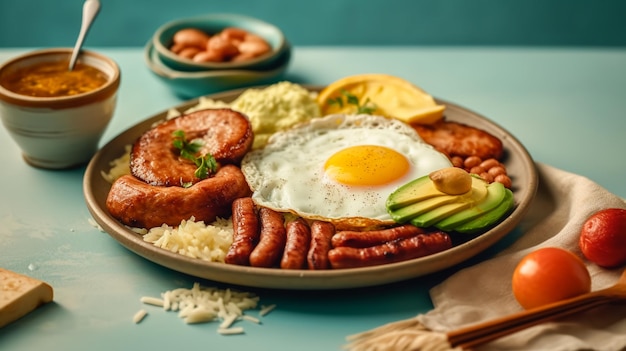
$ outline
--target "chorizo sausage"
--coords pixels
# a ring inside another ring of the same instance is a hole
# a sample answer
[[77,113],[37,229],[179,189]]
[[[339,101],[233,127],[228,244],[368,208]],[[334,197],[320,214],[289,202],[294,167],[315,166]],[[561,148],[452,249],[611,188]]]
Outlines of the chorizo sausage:
[[425,256],[446,250],[452,247],[452,243],[449,235],[443,232],[435,232],[427,234],[421,234],[405,239],[398,240],[375,246],[365,248],[339,247],[331,249],[328,253],[328,257],[333,269],[351,268],[380,265],[412,259]]
[[260,227],[258,218],[253,200],[249,197],[243,197],[235,200],[232,205],[233,241],[225,258],[226,263],[246,266],[250,265],[249,258],[251,253],[257,244],[259,239],[259,235]]
[[211,154],[219,164],[233,164],[238,165],[246,153],[250,150],[254,137],[251,124],[246,116],[233,110],[225,109],[206,109],[193,112],[165,121],[141,135],[132,147],[130,158],[131,173],[136,177],[151,185],[166,186],[181,186],[201,181],[194,174],[197,167],[193,162],[180,159],[180,151],[173,146],[173,133],[178,130],[182,130],[185,134],[185,139],[189,141],[196,139],[202,139],[202,146],[198,152],[199,156]]
[[388,242],[411,237],[416,235],[425,233],[426,232],[422,229],[410,224],[400,226],[386,229],[361,232],[357,231],[340,231],[335,234],[332,239],[332,247],[339,247],[344,246],[361,248],[379,245]]
[[106,205],[110,214],[124,224],[133,227],[152,228],[166,224],[172,226],[179,225],[182,220],[186,220],[192,217],[199,221],[212,222],[218,217],[227,218],[231,215],[231,205],[234,200],[241,197],[250,196],[251,191],[244,176],[239,167],[232,165],[225,165],[219,169],[213,177],[205,179],[187,188],[172,186],[174,187],[154,186],[146,183],[131,175],[125,175],[117,179],[112,185],[106,200]]
[[331,248],[331,241],[336,229],[333,224],[329,222],[319,221],[312,221],[311,228],[311,242],[307,257],[308,268],[313,270],[324,269],[330,269],[331,267],[328,258],[328,253]]
[[286,224],[286,233],[287,237],[284,252],[281,261],[280,267],[284,269],[302,269],[305,265],[311,239],[310,229],[308,224],[303,218],[299,218]]
[[268,208],[262,207],[259,211],[259,215],[261,226],[259,242],[250,255],[250,265],[257,267],[271,267],[275,265],[282,256],[286,240],[286,233],[283,214]]

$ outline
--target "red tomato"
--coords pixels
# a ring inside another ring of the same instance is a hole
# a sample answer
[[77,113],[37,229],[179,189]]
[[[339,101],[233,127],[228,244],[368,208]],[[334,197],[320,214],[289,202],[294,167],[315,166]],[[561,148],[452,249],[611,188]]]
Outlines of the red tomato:
[[570,251],[554,247],[546,247],[530,253],[519,262],[514,272],[512,280],[512,288],[515,297],[522,307],[529,309],[584,294],[591,290],[591,277],[586,267],[581,259]]
[[581,229],[579,244],[582,252],[586,258],[602,267],[611,268],[617,267],[626,263],[626,209],[614,208],[609,208],[597,212],[592,215],[586,220]]

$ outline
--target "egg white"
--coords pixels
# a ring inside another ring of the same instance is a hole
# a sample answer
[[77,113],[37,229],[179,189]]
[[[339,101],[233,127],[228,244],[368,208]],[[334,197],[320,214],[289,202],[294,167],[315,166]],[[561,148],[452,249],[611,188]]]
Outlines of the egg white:
[[[451,166],[449,159],[422,140],[413,128],[400,121],[379,116],[338,114],[315,119],[285,131],[274,134],[265,148],[249,152],[242,162],[241,168],[253,192],[252,196],[256,204],[284,212],[290,212],[306,218],[346,223],[350,224],[352,218],[356,227],[360,218],[370,219],[365,223],[393,223],[385,207],[386,198],[399,186],[435,170]],[[390,148],[406,157],[410,166],[406,174],[392,182],[378,186],[358,186],[341,184],[325,174],[324,167],[327,159],[338,151],[357,145],[376,145]]]

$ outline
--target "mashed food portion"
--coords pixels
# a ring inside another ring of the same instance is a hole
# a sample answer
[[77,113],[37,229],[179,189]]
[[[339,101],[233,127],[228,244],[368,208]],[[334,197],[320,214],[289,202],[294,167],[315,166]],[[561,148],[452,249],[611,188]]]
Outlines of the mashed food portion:
[[300,85],[291,82],[283,81],[261,89],[249,89],[245,91],[235,100],[229,104],[205,98],[200,98],[199,104],[184,112],[187,113],[201,109],[229,107],[248,116],[252,126],[255,137],[253,148],[259,148],[264,146],[271,135],[278,131],[286,129],[298,123],[304,122],[321,115],[320,108],[316,101],[317,93],[309,91]]

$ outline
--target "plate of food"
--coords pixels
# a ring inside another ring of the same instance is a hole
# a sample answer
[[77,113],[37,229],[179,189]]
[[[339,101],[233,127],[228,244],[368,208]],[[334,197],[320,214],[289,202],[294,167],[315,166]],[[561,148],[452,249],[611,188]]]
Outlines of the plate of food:
[[[513,135],[489,119],[454,103],[431,97],[418,88],[395,77],[367,75],[367,84],[355,84],[354,77],[324,87],[282,82],[270,86],[230,91],[193,99],[149,117],[113,138],[96,153],[86,168],[83,187],[86,204],[95,221],[114,239],[131,251],[162,266],[197,277],[240,286],[302,290],[341,289],[379,285],[422,276],[455,266],[492,246],[517,226],[527,211],[538,187],[535,165],[527,150]],[[398,109],[397,89],[402,89],[403,96],[419,106],[408,112],[405,103]],[[380,85],[401,84],[380,95]]]

